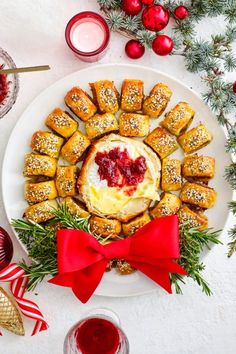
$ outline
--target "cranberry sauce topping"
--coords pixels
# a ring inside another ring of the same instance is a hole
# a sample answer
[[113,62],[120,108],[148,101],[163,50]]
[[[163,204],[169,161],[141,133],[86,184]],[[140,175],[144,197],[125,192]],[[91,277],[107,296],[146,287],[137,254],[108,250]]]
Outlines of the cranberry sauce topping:
[[[132,186],[136,186],[144,180],[144,176],[147,169],[145,157],[141,156],[134,160],[130,157],[126,148],[122,152],[119,147],[118,147],[108,151],[102,152],[98,152],[95,157],[95,163],[99,166],[98,171],[101,180],[106,180],[109,187],[117,187]],[[133,192],[136,191],[134,187]]]
[[[8,92],[7,75],[0,74],[0,105],[3,102],[6,97]],[[0,69],[2,69],[2,67],[0,64]]]

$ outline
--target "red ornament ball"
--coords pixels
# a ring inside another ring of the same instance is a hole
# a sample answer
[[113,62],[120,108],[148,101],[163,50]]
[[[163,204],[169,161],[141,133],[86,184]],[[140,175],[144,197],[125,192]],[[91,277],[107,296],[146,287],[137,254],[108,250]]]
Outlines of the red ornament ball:
[[233,92],[236,93],[236,80],[233,84]]
[[153,40],[152,47],[153,51],[158,55],[163,56],[170,54],[172,52],[174,45],[173,41],[169,36],[165,35],[159,35]]
[[142,9],[142,4],[141,0],[122,0],[122,10],[128,15],[133,16],[138,14]]
[[13,254],[13,245],[10,237],[6,231],[1,227],[0,228],[0,271],[6,267],[7,266],[8,266],[11,261]]
[[153,4],[154,0],[141,0],[141,1],[144,5],[148,5],[148,6]]
[[169,21],[169,11],[164,7],[160,5],[153,5],[145,8],[142,14],[142,22],[145,27],[146,28],[151,31],[156,31],[154,32],[160,31],[166,27]]
[[145,49],[144,45],[143,45],[137,40],[132,40],[128,41],[125,47],[125,51],[128,57],[132,59],[137,59],[141,58],[144,54],[145,53]]
[[174,15],[176,19],[181,20],[182,20],[188,17],[188,9],[184,6],[178,6],[174,11]]

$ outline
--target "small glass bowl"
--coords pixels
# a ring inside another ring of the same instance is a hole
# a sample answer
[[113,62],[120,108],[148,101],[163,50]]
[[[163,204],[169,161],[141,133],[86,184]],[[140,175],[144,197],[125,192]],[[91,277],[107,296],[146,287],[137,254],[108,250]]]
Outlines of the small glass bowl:
[[[8,74],[7,76],[8,88],[8,92],[6,97],[0,104],[0,119],[4,117],[9,111],[13,106],[16,100],[18,94],[19,88],[19,79],[18,74]],[[3,64],[3,69],[8,69],[15,68],[16,66],[14,62],[8,53],[1,48],[0,49],[0,68]]]

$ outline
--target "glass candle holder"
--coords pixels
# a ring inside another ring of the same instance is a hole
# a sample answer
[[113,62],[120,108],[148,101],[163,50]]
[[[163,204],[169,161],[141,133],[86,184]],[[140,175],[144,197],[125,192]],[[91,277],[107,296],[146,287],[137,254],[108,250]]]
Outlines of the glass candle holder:
[[110,310],[102,308],[104,309],[95,309],[86,314],[84,318],[74,325],[69,331],[65,339],[64,346],[64,354],[129,354],[129,344],[126,336],[120,327],[120,322],[118,316]]
[[84,61],[91,62],[97,61],[104,55],[108,45],[110,38],[110,31],[107,23],[103,17],[96,13],[87,11],[86,12],[82,12],[74,16],[68,23],[65,32],[66,41],[69,47],[74,53],[78,58]]

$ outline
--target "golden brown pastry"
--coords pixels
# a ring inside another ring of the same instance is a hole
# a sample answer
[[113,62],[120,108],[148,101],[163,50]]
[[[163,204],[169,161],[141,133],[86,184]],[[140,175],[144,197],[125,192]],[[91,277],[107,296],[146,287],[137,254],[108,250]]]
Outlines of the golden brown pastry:
[[160,201],[156,206],[150,213],[151,215],[154,219],[166,216],[177,214],[177,213],[181,206],[181,201],[177,195],[169,193],[164,193],[161,200]]
[[159,83],[154,86],[149,95],[145,99],[143,105],[143,112],[151,117],[159,117],[166,108],[166,107],[169,102],[172,95],[172,92],[168,86],[162,83]]
[[213,138],[211,134],[203,124],[199,124],[197,127],[193,128],[182,135],[178,137],[178,141],[185,153],[191,153],[196,151],[202,148],[211,142]]
[[149,145],[160,157],[162,159],[166,157],[175,151],[178,147],[175,137],[170,134],[167,130],[161,127],[158,127],[152,131],[145,139],[145,143]]
[[25,184],[25,192],[24,190],[25,200],[30,204],[34,204],[39,203],[46,200],[51,200],[57,198],[58,194],[57,195],[57,190],[54,181],[46,181],[44,182],[35,183],[27,182]]
[[196,154],[192,154],[194,155],[189,155],[184,158],[183,162],[182,171],[184,178],[185,178],[189,180],[196,180],[207,181],[215,176],[215,160],[213,157],[207,156],[202,156],[204,155],[199,156]]
[[201,229],[205,229],[208,228],[208,218],[202,213],[191,210],[188,206],[184,205],[185,206],[182,206],[178,213],[180,226],[181,225],[186,225],[192,228],[193,227],[201,227]]
[[57,160],[51,157],[45,155],[41,155],[32,153],[25,155],[24,167],[23,174],[25,177],[38,176],[43,175],[41,176],[54,177],[54,174],[55,176],[57,165]]
[[78,200],[74,199],[71,197],[67,197],[61,201],[62,206],[64,204],[68,210],[74,217],[79,218],[85,218],[89,217],[90,214],[89,213],[82,204]]
[[150,124],[149,117],[146,115],[138,114],[134,113],[122,113],[119,120],[120,134],[120,135],[124,136],[137,137],[143,137],[149,134]]
[[138,216],[127,223],[123,223],[122,225],[122,229],[125,236],[127,236],[127,237],[132,235],[142,227],[146,224],[150,222],[151,220],[148,214],[146,213],[145,213],[140,216]]
[[97,105],[99,108],[100,113],[116,113],[119,109],[119,94],[115,86],[113,81],[105,80],[101,80],[90,84],[91,89],[92,89],[94,101]]
[[75,115],[79,117],[81,120],[86,121],[90,118],[96,113],[97,109],[97,108],[87,93],[80,88],[78,87],[74,87],[69,91],[65,97],[65,102],[68,107],[73,111]]
[[69,138],[77,129],[78,127],[78,123],[73,119],[65,112],[60,108],[55,108],[47,117],[45,122],[46,126],[65,138]]
[[195,114],[195,111],[185,102],[179,102],[171,111],[166,114],[164,119],[160,124],[165,128],[172,134],[178,136],[184,132],[188,127],[190,125]]
[[107,219],[95,216],[92,216],[90,220],[90,226],[91,232],[99,236],[104,237],[109,237],[109,236],[114,238],[121,233],[121,225],[120,221],[113,219]]
[[204,209],[213,207],[216,201],[217,194],[214,189],[195,183],[186,182],[183,186],[183,187],[180,194],[180,199],[184,202],[190,204],[192,204]]
[[96,115],[88,120],[85,124],[86,133],[89,139],[93,139],[98,137],[106,133],[117,131],[119,130],[119,128],[117,120],[115,116],[111,113],[106,113],[102,115]]
[[76,187],[78,174],[78,170],[77,166],[58,166],[57,169],[56,178],[55,183],[56,181],[56,186],[58,193],[59,196],[62,197],[71,196],[71,197],[76,195],[77,193]]
[[143,92],[144,88],[143,87],[143,81],[139,80],[124,80],[122,85],[121,94],[121,109],[127,112],[134,112],[142,110],[143,96],[144,98]]
[[61,151],[61,153],[62,157],[70,163],[72,164],[76,164],[79,160],[82,155],[88,147],[90,143],[89,139],[79,131],[76,131],[69,139],[63,147]]
[[31,146],[32,150],[38,153],[47,155],[54,158],[58,158],[60,153],[61,148],[64,142],[64,139],[50,132],[42,131],[38,131],[33,134],[31,142]]
[[133,273],[137,270],[131,266],[128,262],[124,260],[118,259],[116,263],[116,268],[118,272],[122,275],[128,275]]
[[181,189],[182,184],[181,167],[181,161],[176,159],[170,159],[166,158],[162,160],[162,171],[161,186],[162,190],[167,191],[176,191],[180,189]]
[[55,217],[53,211],[57,208],[57,204],[56,200],[47,200],[49,201],[44,201],[40,203],[32,205],[25,210],[24,216],[27,220],[32,221],[36,223],[40,223],[45,222]]

